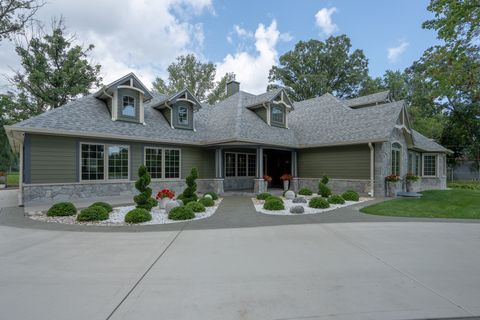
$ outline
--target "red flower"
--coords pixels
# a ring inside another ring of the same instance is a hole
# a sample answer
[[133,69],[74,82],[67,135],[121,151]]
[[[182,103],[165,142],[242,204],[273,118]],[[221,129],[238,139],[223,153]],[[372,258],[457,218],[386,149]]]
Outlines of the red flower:
[[162,199],[168,197],[168,198],[173,199],[175,195],[174,191],[167,189],[163,189],[157,193],[156,197],[157,201],[158,199]]
[[263,180],[267,182],[271,182],[272,181],[272,177],[268,176],[269,175],[264,175],[263,178]]
[[288,174],[283,174],[280,178],[280,180],[285,181],[290,181],[292,179],[292,175]]
[[386,181],[391,182],[396,182],[400,180],[400,176],[396,175],[392,175],[394,174],[387,176],[385,178]]

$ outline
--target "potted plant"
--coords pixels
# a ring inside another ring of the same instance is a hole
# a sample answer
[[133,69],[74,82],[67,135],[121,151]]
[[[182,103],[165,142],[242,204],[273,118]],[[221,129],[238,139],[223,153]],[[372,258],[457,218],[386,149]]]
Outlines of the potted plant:
[[406,188],[407,192],[416,192],[417,189],[418,191],[417,182],[419,179],[419,177],[411,173],[409,173],[405,176],[406,184]]
[[287,173],[283,174],[280,178],[283,182],[284,190],[288,190],[289,188],[289,182],[291,181],[292,177],[290,174],[285,174]]
[[400,188],[400,176],[396,175],[390,175],[384,178],[387,183],[387,190],[388,192],[387,196],[394,197],[396,196],[397,192]]
[[165,209],[167,202],[173,199],[175,195],[174,191],[167,189],[163,189],[157,193],[156,198],[158,200],[159,208],[161,209]]
[[268,184],[272,181],[272,177],[267,175],[264,175],[263,177],[265,188],[264,187],[264,192],[266,192],[268,187]]

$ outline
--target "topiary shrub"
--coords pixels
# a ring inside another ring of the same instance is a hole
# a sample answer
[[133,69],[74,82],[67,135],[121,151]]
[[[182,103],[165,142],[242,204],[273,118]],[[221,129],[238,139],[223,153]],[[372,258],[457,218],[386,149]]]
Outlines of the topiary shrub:
[[350,190],[348,190],[342,194],[342,198],[347,201],[359,201],[359,194],[357,192]]
[[137,208],[130,211],[126,214],[124,219],[126,223],[133,223],[131,224],[137,223],[141,223],[149,221],[152,219],[150,212],[145,209],[141,208]]
[[149,211],[158,204],[157,200],[151,197],[152,195],[152,188],[148,187],[151,181],[151,178],[146,167],[142,165],[139,167],[138,172],[139,177],[135,184],[136,189],[141,193],[135,196],[134,197],[134,201],[137,205],[136,208],[141,209],[145,209]]
[[322,209],[329,208],[330,206],[330,205],[327,200],[321,197],[313,197],[309,202],[309,207],[313,208]]
[[219,198],[217,193],[213,192],[208,192],[204,194],[207,195],[207,194],[211,196],[212,196],[213,201],[214,200],[218,200],[218,198]]
[[91,207],[98,206],[102,207],[106,209],[107,213],[109,213],[113,211],[113,207],[109,204],[105,202],[96,202],[89,206]]
[[270,195],[270,196],[265,199],[265,200],[274,199],[278,200],[282,202],[283,202],[283,198],[282,200],[280,197],[272,195]]
[[198,177],[198,172],[196,168],[195,167],[191,169],[190,175],[186,177],[186,182],[187,186],[184,190],[183,193],[178,196],[178,200],[179,199],[183,201],[185,205],[189,203],[190,202],[196,202],[198,198],[197,194],[196,193],[197,187],[196,180]]
[[284,210],[285,208],[283,203],[281,200],[273,198],[268,198],[265,202],[263,206],[264,209],[267,210]]
[[205,206],[206,207],[211,207],[215,205],[215,203],[213,199],[207,198],[203,198],[198,201],[198,202]]
[[181,206],[173,209],[172,209],[168,215],[168,218],[172,220],[187,220],[195,218],[195,214],[192,209],[191,209],[186,206]]
[[79,213],[77,217],[77,221],[97,221],[106,220],[109,218],[109,214],[106,209],[102,206],[91,206],[89,207],[84,209]]
[[305,188],[300,189],[298,193],[300,195],[304,195],[309,196],[313,194],[313,193],[310,189],[305,187]]
[[69,202],[61,202],[53,205],[47,212],[47,216],[68,216],[76,214],[77,210],[73,203]]
[[329,180],[329,178],[325,175],[324,175],[321,180],[320,182],[326,185],[328,184]]
[[332,204],[344,204],[345,202],[345,201],[342,196],[338,195],[332,195],[328,198],[328,202]]
[[266,200],[269,196],[270,198],[271,194],[267,192],[262,193],[258,194],[256,198],[259,200]]
[[199,212],[204,212],[206,210],[204,205],[202,203],[198,202],[190,202],[185,206],[190,209],[194,212],[196,213]]
[[329,187],[327,187],[327,185],[321,182],[319,184],[319,190],[318,194],[322,196],[323,197],[327,197],[331,195],[331,191]]

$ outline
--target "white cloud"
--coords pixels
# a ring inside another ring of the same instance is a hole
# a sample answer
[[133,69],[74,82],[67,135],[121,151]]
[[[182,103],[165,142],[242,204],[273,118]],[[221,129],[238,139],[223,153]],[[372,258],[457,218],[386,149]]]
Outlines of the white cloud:
[[278,58],[278,54],[276,50],[276,46],[279,40],[291,38],[291,35],[283,34],[277,29],[277,23],[274,19],[271,24],[267,27],[263,24],[259,24],[254,34],[255,42],[255,53],[250,53],[246,51],[241,51],[234,54],[229,54],[224,58],[222,62],[217,63],[217,80],[223,76],[226,72],[234,72],[236,75],[236,80],[241,83],[241,89],[248,92],[255,93],[265,92],[268,82],[268,74],[271,67],[277,63]]
[[333,8],[323,8],[318,11],[315,16],[316,21],[316,25],[320,28],[323,35],[328,36],[338,31],[339,30],[338,26],[334,23],[333,22],[331,17],[333,13],[337,12],[337,8],[335,7],[331,7]]
[[400,56],[404,53],[409,45],[409,43],[404,40],[400,40],[400,42],[398,46],[389,48],[387,50],[388,54],[387,56],[390,63],[395,63],[399,60]]
[[242,28],[238,25],[234,25],[234,30],[239,37],[253,37],[253,33]]

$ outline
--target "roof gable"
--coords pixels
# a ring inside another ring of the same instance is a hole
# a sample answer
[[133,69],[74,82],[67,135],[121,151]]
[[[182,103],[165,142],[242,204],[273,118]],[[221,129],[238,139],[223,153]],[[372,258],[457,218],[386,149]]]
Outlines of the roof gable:
[[142,93],[144,97],[144,101],[154,98],[148,89],[138,78],[134,73],[130,73],[107,85],[102,87],[99,91],[93,95],[98,98],[110,97],[113,92],[114,91],[119,88],[127,88],[137,90]]

